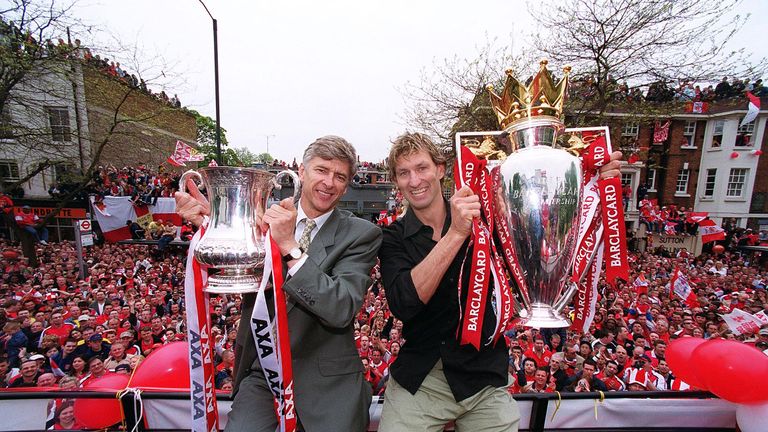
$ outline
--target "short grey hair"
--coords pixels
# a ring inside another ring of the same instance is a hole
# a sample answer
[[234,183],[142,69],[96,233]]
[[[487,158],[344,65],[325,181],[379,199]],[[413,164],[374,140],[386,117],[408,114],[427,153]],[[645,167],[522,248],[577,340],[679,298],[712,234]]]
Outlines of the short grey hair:
[[349,167],[350,181],[357,171],[357,156],[356,151],[352,145],[342,137],[332,135],[328,135],[317,139],[306,148],[303,157],[303,164],[307,165],[310,160],[317,157],[327,160],[339,160],[347,163]]

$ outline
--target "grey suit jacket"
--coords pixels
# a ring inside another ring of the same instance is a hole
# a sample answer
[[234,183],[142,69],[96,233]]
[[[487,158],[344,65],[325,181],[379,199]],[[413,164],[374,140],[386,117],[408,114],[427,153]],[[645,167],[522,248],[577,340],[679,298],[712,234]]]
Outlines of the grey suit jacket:
[[[294,380],[294,397],[297,414],[304,428],[309,431],[364,431],[367,427],[372,390],[362,377],[363,368],[354,341],[353,320],[360,308],[370,282],[370,272],[375,262],[382,235],[378,227],[345,211],[335,209],[310,244],[307,252],[308,258],[296,274],[285,281],[284,290],[288,295],[288,326],[290,334]],[[235,382],[234,394],[238,391],[240,381],[254,369],[260,370],[252,332],[249,325],[256,294],[249,294],[243,300],[243,316],[237,338]]]

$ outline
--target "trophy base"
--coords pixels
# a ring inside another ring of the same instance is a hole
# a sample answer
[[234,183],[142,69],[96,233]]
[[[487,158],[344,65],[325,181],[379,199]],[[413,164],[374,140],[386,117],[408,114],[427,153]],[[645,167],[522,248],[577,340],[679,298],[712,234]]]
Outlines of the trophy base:
[[221,273],[210,275],[207,280],[207,285],[203,291],[212,294],[236,294],[253,293],[257,292],[262,280],[262,276],[250,273],[229,273],[222,271]]
[[531,306],[530,309],[521,311],[518,323],[526,327],[547,328],[558,328],[569,327],[571,324],[570,320],[564,317],[552,307],[550,305],[537,303]]

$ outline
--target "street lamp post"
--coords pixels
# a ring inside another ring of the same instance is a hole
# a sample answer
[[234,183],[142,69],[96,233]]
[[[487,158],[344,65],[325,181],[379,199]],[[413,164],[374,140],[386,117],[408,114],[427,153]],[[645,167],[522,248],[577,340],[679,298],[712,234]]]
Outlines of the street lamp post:
[[218,57],[217,28],[217,20],[212,15],[202,0],[199,0],[212,20],[213,30],[214,62],[215,82],[215,105],[216,127],[215,133],[216,137],[216,157],[218,165],[223,165],[222,159],[221,144],[220,115],[219,90],[219,80]]
[[274,134],[267,134],[269,135],[265,135],[266,139],[266,153],[269,154],[269,142],[270,138],[273,138],[277,136]]

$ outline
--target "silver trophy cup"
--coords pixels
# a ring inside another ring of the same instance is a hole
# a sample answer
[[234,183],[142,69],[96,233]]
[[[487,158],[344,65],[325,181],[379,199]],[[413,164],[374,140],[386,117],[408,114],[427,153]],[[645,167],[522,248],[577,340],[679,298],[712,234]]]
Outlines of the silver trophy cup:
[[517,256],[523,272],[526,286],[521,296],[526,310],[520,312],[521,323],[526,326],[545,328],[567,327],[571,322],[560,314],[577,289],[577,285],[570,281],[575,249],[577,240],[582,176],[580,159],[557,145],[558,135],[565,129],[561,121],[555,117],[541,116],[512,124],[507,130],[514,150],[499,168],[499,190],[495,191],[496,220],[508,227],[511,232],[511,245]]
[[197,171],[191,170],[184,173],[180,180],[180,190],[184,193],[187,179],[191,177],[198,177],[205,187],[210,204],[210,220],[205,232],[193,251],[196,260],[205,268],[219,270],[209,274],[205,291],[211,293],[241,293],[256,292],[261,282],[265,257],[265,237],[258,225],[267,207],[267,202],[273,189],[280,189],[279,179],[287,175],[292,177],[295,189],[294,201],[300,193],[300,181],[298,175],[292,171],[282,171],[276,175],[259,169],[218,166],[202,168]]

